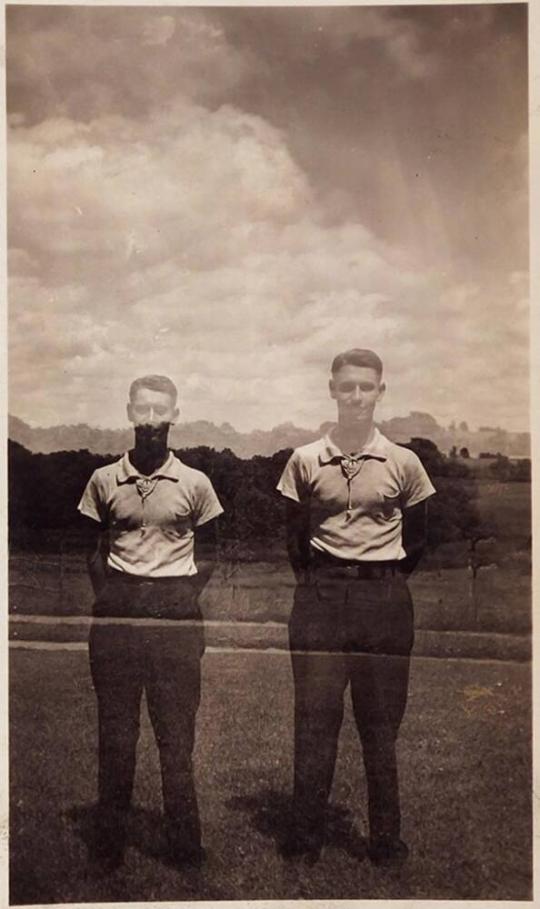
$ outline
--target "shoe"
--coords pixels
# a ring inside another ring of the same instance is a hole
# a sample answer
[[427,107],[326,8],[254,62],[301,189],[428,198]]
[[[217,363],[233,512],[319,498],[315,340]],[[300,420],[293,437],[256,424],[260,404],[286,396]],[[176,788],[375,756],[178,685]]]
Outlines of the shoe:
[[93,844],[89,851],[89,863],[93,876],[107,876],[113,873],[124,864],[124,848],[114,847],[105,848],[102,844]]
[[93,875],[102,876],[110,874],[117,870],[123,863],[126,843],[126,817],[125,812],[115,812],[108,813],[96,807],[93,825],[87,845],[89,862]]
[[400,867],[406,860],[409,853],[408,847],[403,841],[398,838],[384,835],[370,839],[368,846],[368,854],[372,863],[377,866],[388,866]]
[[167,864],[180,871],[191,869],[200,870],[203,865],[207,860],[207,854],[205,849],[201,847],[186,849],[174,849],[169,847],[166,856],[166,860]]
[[315,865],[320,857],[322,849],[322,845],[313,844],[297,838],[292,837],[287,839],[278,846],[278,851],[282,858],[288,861],[299,860],[309,866]]

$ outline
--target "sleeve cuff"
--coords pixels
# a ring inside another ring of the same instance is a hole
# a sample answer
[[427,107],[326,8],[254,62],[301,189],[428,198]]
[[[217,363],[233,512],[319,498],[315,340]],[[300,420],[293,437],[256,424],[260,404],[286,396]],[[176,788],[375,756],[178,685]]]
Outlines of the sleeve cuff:
[[224,509],[221,507],[212,511],[201,516],[198,519],[195,525],[195,527],[201,526],[218,517],[224,513]]
[[76,507],[80,514],[91,519],[100,524],[102,523],[100,516],[94,511],[89,509],[88,507],[83,504],[80,504]]

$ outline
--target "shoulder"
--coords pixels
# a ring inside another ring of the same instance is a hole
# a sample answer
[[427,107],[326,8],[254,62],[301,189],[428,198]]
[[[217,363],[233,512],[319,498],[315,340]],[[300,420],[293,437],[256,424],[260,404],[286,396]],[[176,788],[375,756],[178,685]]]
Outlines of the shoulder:
[[412,450],[388,441],[387,455],[389,462],[393,465],[393,469],[403,492],[405,506],[410,507],[423,501],[433,495],[436,491],[426,470],[417,454]]
[[95,469],[91,475],[83,491],[78,507],[79,512],[88,517],[100,521],[104,519],[103,510],[114,494],[117,483],[121,459]]
[[294,449],[284,469],[277,486],[278,491],[287,498],[300,502],[306,497],[309,488],[316,473],[320,455],[324,446],[323,440],[318,440]]
[[212,487],[209,477],[202,471],[187,465],[174,455],[175,468],[178,478],[185,486],[195,490],[206,490]]
[[424,471],[422,463],[414,451],[399,444],[393,442],[386,438],[381,436],[384,446],[384,450],[387,457],[399,467],[406,470],[415,470],[419,468]]
[[112,462],[101,467],[95,469],[92,474],[89,481],[99,486],[105,486],[114,480],[115,481],[118,474],[118,471],[121,464],[122,458],[119,458]]
[[325,447],[325,440],[322,438],[294,449],[291,456],[291,459],[298,463],[307,464],[318,463],[319,458]]

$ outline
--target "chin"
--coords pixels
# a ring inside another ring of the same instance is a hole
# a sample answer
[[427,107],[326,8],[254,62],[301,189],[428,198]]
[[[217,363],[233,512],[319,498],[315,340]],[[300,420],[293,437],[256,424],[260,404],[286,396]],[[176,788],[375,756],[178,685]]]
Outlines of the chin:
[[369,420],[368,415],[361,413],[353,413],[344,415],[344,421],[346,424],[353,425],[366,422]]

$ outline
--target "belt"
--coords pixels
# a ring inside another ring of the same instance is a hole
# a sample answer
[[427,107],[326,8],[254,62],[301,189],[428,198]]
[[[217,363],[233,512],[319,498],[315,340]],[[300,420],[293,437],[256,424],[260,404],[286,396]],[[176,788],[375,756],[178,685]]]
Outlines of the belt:
[[316,553],[312,558],[311,566],[316,572],[320,571],[326,574],[342,577],[348,577],[362,579],[379,579],[389,575],[394,575],[400,573],[399,562],[395,560],[387,561],[358,561],[341,559]]
[[195,576],[181,575],[183,576],[172,576],[150,577],[139,575],[131,574],[113,569],[109,567],[107,571],[107,580],[111,580],[122,583],[131,584],[136,586],[149,585],[165,586],[188,581],[192,583]]

